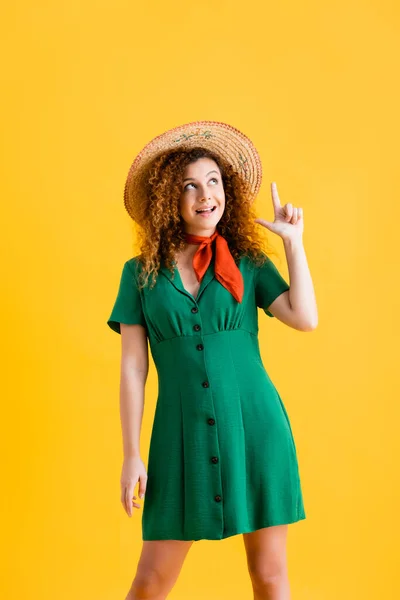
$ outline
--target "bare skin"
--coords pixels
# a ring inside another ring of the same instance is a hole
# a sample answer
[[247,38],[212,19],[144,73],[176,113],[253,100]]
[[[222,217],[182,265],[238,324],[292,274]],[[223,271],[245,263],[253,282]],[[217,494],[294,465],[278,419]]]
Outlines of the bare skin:
[[287,564],[286,546],[288,529],[288,525],[279,525],[266,528],[242,535],[247,555],[247,565],[253,588],[254,600],[290,600],[290,591]]
[[[247,557],[247,565],[253,588],[254,600],[290,600],[290,592],[287,568],[286,546],[288,529],[288,525],[280,525],[261,529],[250,533],[242,534]],[[164,540],[166,541],[144,541],[134,580],[125,600],[165,600],[176,582],[180,573],[186,557],[193,543],[192,541]]]
[[193,541],[167,540],[159,541],[144,541],[140,558],[137,567],[137,571],[129,592],[124,600],[164,600],[172,589],[178,577],[185,559]]
[[195,299],[200,287],[200,283],[197,279],[192,264],[193,257],[198,248],[198,245],[188,244],[184,251],[176,258],[177,267],[184,287]]

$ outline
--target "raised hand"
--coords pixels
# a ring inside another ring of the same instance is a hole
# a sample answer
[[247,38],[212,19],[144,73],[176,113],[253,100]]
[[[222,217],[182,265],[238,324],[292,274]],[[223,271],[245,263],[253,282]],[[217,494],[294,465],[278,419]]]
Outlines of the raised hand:
[[294,240],[302,237],[304,228],[303,217],[303,209],[295,207],[290,202],[282,206],[278,194],[276,183],[272,181],[271,190],[274,213],[274,221],[270,222],[264,219],[255,219],[255,222],[260,224],[279,236],[284,240]]

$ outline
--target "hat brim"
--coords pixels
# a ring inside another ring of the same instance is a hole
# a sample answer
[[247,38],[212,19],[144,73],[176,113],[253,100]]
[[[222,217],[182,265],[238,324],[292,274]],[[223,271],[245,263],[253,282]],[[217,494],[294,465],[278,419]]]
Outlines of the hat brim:
[[262,178],[262,167],[259,155],[251,140],[236,128],[228,124],[215,121],[196,121],[173,128],[152,139],[135,158],[129,170],[124,189],[124,205],[131,218],[140,223],[144,216],[143,211],[146,205],[146,199],[143,195],[148,181],[148,170],[151,164],[156,157],[170,150],[179,149],[190,149],[194,147],[203,147],[212,151],[219,157],[233,166],[233,167],[248,185],[249,192],[249,202],[253,201],[259,190]]

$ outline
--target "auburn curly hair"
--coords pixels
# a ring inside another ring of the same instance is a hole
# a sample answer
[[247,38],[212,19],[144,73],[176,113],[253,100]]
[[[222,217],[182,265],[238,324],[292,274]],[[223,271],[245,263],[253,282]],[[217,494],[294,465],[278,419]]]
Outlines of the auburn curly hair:
[[174,274],[174,255],[185,248],[185,237],[184,222],[179,211],[179,203],[182,190],[184,168],[189,164],[201,158],[210,158],[216,162],[221,172],[225,196],[225,209],[216,229],[226,240],[236,264],[242,255],[248,256],[258,265],[264,264],[266,257],[264,250],[266,241],[262,235],[260,229],[254,221],[256,215],[248,198],[248,185],[231,164],[223,160],[208,149],[198,147],[188,150],[176,150],[168,151],[155,158],[150,166],[146,192],[147,205],[143,211],[144,216],[137,230],[141,254],[137,257],[141,266],[138,279],[139,288],[147,285],[151,276],[150,288],[154,287],[162,262]]

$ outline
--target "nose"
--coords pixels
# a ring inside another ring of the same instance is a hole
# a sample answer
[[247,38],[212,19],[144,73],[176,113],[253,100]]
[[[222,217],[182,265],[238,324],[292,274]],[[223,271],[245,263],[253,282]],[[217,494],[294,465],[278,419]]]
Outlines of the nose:
[[206,189],[203,189],[202,194],[200,200],[202,202],[209,200],[211,200],[211,196],[209,192],[208,193]]
[[198,198],[200,202],[204,202],[208,200],[211,200],[211,194],[206,182],[199,182],[198,187]]

